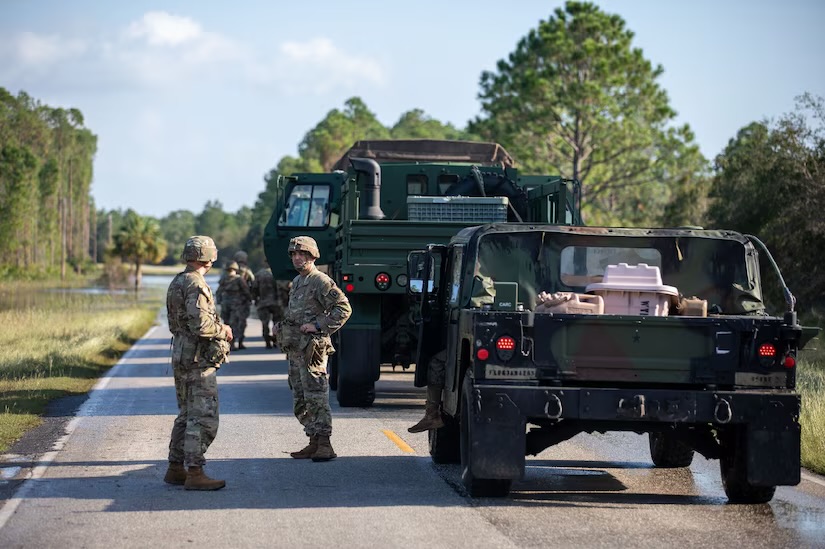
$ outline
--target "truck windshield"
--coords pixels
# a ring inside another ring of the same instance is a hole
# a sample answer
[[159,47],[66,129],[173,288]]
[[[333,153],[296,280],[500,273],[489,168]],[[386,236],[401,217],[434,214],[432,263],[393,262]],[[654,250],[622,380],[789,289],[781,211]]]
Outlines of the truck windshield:
[[550,293],[565,291],[584,292],[588,284],[601,281],[607,266],[622,263],[637,265],[643,263],[659,267],[663,284],[675,286],[683,296],[697,296],[721,307],[723,311],[731,313],[750,310],[745,301],[761,306],[761,293],[758,274],[749,271],[744,244],[733,240],[696,237],[654,236],[618,236],[533,231],[484,234],[479,238],[474,275],[492,278],[493,282],[514,282],[518,284],[518,300],[527,308],[534,307],[537,294],[544,291]]
[[330,187],[326,185],[299,184],[292,187],[286,202],[286,208],[279,221],[279,226],[298,227],[325,227],[329,220],[329,205]]

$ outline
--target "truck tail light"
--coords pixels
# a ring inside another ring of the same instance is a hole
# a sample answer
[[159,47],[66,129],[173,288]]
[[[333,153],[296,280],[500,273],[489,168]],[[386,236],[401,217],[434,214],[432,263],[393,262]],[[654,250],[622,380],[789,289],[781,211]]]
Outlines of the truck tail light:
[[758,353],[760,358],[771,358],[775,357],[777,352],[775,346],[771,343],[763,343],[759,348]]
[[389,274],[381,272],[375,276],[375,284],[378,289],[382,291],[389,289],[391,282],[391,278]]
[[507,336],[502,336],[496,340],[496,349],[499,359],[503,361],[508,361],[513,357],[516,345],[514,338]]
[[477,350],[476,356],[477,358],[482,361],[486,361],[489,357],[489,352],[486,348],[481,348]]
[[796,363],[795,358],[792,356],[786,356],[783,363],[785,367],[785,368],[790,369],[794,368]]

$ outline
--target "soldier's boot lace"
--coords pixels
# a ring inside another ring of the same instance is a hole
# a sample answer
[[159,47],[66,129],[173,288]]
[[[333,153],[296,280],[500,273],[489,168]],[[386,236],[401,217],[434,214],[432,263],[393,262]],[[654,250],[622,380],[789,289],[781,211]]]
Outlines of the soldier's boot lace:
[[315,462],[329,461],[337,457],[331,445],[329,436],[319,436],[317,437],[318,441],[318,447],[316,452],[312,456],[312,461]]
[[222,480],[213,479],[209,477],[203,472],[203,468],[198,466],[189,466],[184,486],[186,490],[198,490],[205,491],[218,490],[224,487],[226,483]]
[[441,413],[439,400],[441,399],[442,387],[428,386],[427,391],[427,398],[425,406],[425,415],[418,423],[407,429],[411,433],[417,433],[440,428],[444,426],[444,422]]
[[292,452],[290,454],[291,457],[297,459],[310,459],[314,455],[318,448],[318,437],[314,435],[310,436],[310,441],[308,445],[302,449],[298,451]]
[[182,462],[170,462],[164,478],[164,482],[175,485],[184,485],[187,477],[187,471]]

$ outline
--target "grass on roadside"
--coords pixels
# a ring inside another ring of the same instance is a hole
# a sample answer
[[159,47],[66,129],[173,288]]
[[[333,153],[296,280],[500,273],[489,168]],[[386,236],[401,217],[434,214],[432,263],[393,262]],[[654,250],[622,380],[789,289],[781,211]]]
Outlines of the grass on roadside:
[[54,292],[45,298],[41,295],[23,307],[0,311],[0,346],[4,351],[0,357],[0,452],[5,451],[27,430],[39,424],[41,415],[50,401],[63,396],[84,394],[92,388],[97,380],[154,323],[161,301],[158,295],[139,301],[129,296],[95,295],[67,292]]
[[797,372],[797,387],[801,395],[802,403],[800,416],[802,465],[806,468],[820,474],[825,474],[825,349],[822,349],[822,336],[817,340],[809,343],[810,350],[806,349],[800,352],[800,360]]

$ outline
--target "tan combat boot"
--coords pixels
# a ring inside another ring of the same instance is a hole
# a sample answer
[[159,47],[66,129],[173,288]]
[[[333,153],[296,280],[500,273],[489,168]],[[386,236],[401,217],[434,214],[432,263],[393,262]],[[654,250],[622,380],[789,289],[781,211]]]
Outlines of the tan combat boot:
[[164,482],[175,485],[184,485],[187,477],[187,472],[183,464],[179,462],[170,462],[164,478]]
[[205,475],[202,467],[189,466],[184,486],[186,490],[199,490],[203,491],[218,490],[225,486],[225,481],[213,479]]
[[313,434],[310,438],[309,444],[301,450],[290,453],[291,457],[297,459],[308,459],[312,457],[318,448],[318,437]]
[[444,422],[440,410],[440,400],[442,391],[442,387],[428,386],[427,391],[427,399],[425,405],[425,415],[418,423],[407,429],[411,433],[417,433],[440,428],[444,426]]
[[317,436],[318,443],[317,446],[317,450],[312,456],[312,461],[315,462],[328,461],[337,457],[331,445],[329,436]]

